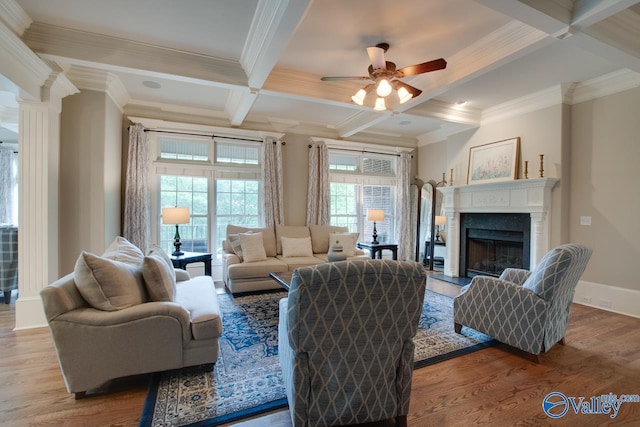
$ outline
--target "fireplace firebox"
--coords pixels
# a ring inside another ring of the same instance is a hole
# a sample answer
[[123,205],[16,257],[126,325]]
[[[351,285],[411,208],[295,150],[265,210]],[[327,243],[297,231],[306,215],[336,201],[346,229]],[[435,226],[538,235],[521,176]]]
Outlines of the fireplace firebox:
[[460,234],[460,275],[464,277],[472,277],[480,274],[498,277],[505,268],[520,268],[529,269],[530,259],[530,215],[526,213],[461,213],[460,218],[461,223]]

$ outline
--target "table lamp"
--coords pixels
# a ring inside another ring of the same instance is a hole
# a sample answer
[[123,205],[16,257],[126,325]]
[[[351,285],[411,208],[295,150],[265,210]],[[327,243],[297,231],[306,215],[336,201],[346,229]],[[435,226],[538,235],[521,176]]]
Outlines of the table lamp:
[[190,213],[188,207],[170,207],[166,208],[162,208],[162,224],[175,224],[176,229],[174,239],[174,244],[175,250],[172,254],[172,256],[179,256],[185,254],[180,249],[181,245],[179,232],[178,228],[178,224],[186,224],[190,222]]
[[384,220],[384,210],[370,209],[367,213],[367,217],[368,221],[373,221],[373,236],[372,234],[373,239],[372,244],[379,244],[377,238],[376,221],[380,222]]
[[440,226],[445,225],[446,223],[446,216],[436,216],[435,219],[435,223],[437,227],[436,236],[436,242],[440,242],[441,241],[440,230]]

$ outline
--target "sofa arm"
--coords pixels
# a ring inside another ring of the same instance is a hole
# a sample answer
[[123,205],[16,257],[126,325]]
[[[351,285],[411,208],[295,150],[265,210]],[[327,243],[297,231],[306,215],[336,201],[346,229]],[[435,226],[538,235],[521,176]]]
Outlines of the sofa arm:
[[190,279],[191,279],[191,277],[188,271],[180,269],[175,269],[176,281],[180,282],[181,281],[186,281]]
[[530,275],[532,273],[528,270],[516,268],[507,268],[501,273],[500,279],[519,285],[522,285],[527,279]]
[[191,325],[189,312],[182,306],[173,302],[148,302],[116,311],[105,311],[92,308],[81,308],[64,313],[58,316],[49,323],[63,322],[72,327],[76,324],[79,328],[83,326],[92,327],[116,328],[130,323],[139,322],[137,323],[145,322],[154,323],[158,317],[162,317],[172,320],[178,325],[182,332],[183,340],[183,344],[191,340]]

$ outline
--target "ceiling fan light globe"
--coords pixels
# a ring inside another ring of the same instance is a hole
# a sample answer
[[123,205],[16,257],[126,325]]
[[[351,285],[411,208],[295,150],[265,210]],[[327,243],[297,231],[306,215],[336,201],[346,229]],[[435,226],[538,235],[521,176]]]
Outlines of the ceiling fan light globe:
[[364,104],[364,100],[366,95],[366,91],[364,89],[360,89],[353,97],[352,95],[352,101],[357,104],[362,106]]
[[398,95],[400,104],[403,104],[411,99],[413,96],[406,88],[402,87],[401,86],[398,90]]
[[377,95],[381,97],[385,97],[391,94],[393,88],[392,87],[387,79],[381,79],[378,84],[377,87],[376,91]]
[[386,107],[384,98],[378,97],[380,98],[377,98],[375,103],[374,110],[378,111],[382,111],[386,110]]

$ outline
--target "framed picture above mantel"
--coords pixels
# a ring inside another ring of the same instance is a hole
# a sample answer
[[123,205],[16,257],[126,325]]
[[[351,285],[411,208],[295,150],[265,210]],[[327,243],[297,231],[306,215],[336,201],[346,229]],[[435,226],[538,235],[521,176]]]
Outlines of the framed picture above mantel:
[[495,182],[508,181],[517,179],[518,173],[520,137],[516,137],[510,139],[494,142],[472,147],[470,149],[469,156],[468,175],[467,184],[490,183]]

